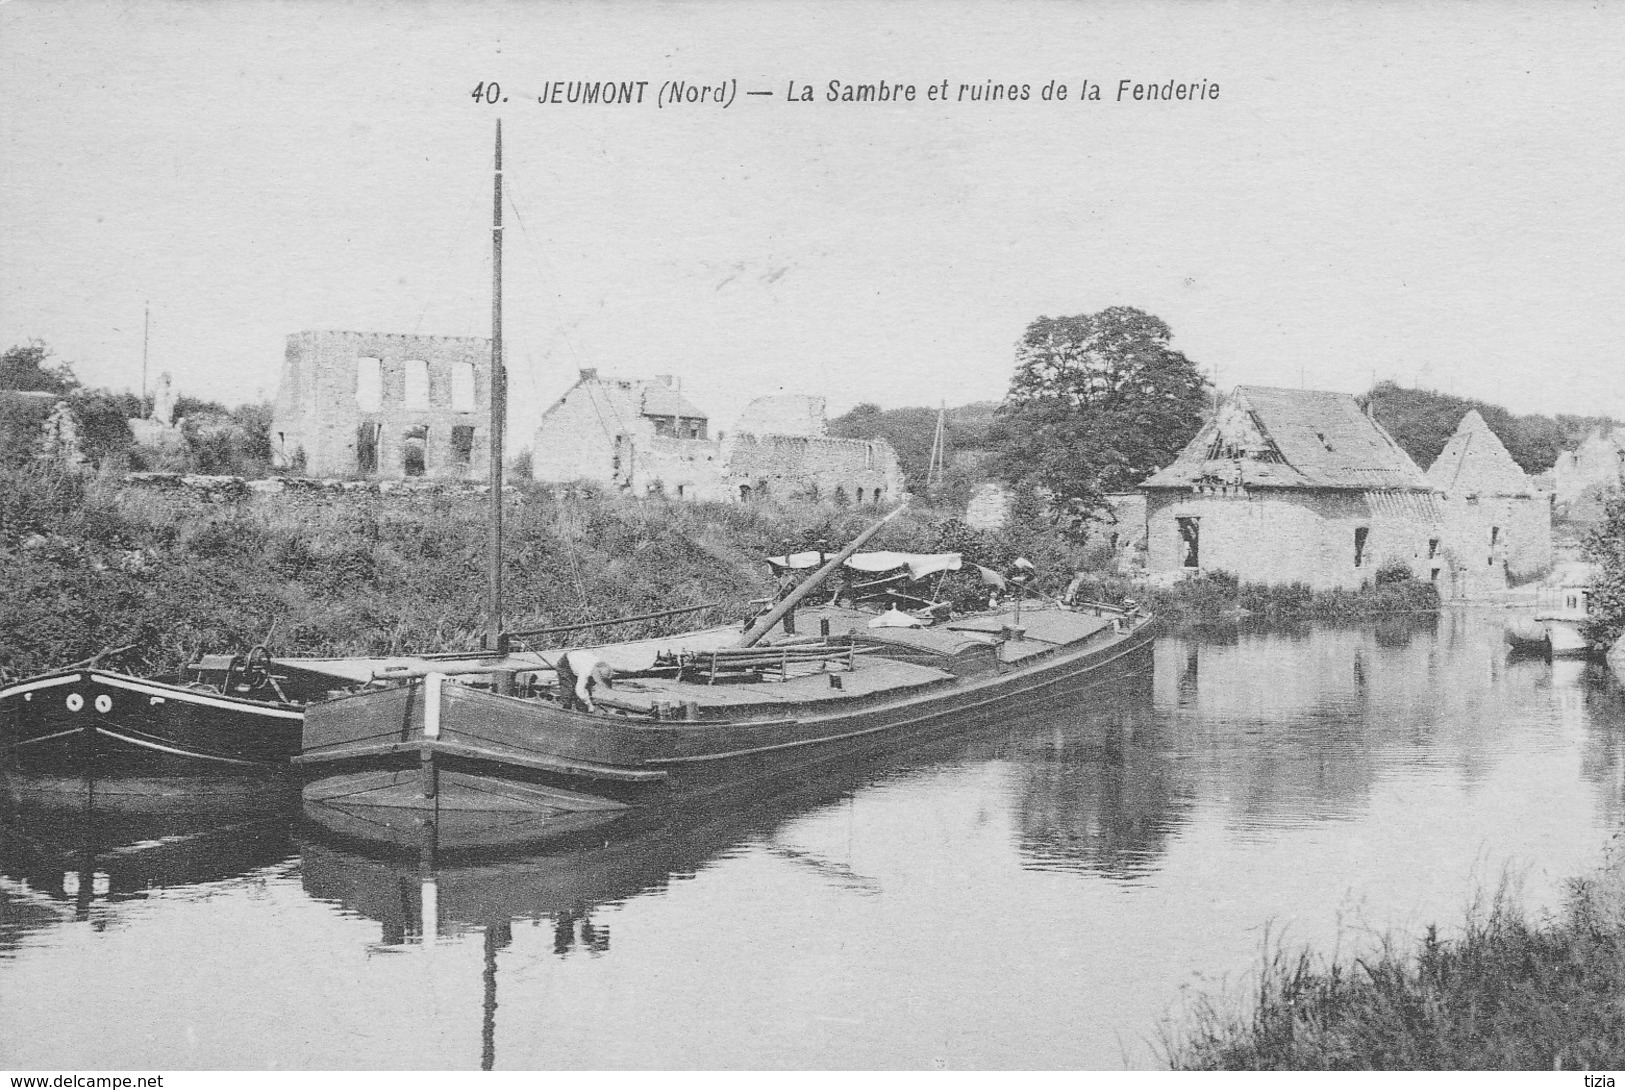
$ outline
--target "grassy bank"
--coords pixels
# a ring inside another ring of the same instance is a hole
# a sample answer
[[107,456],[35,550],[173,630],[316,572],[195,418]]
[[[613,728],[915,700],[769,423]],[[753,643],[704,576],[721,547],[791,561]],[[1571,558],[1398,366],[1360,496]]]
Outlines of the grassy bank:
[[[278,655],[374,654],[463,650],[478,646],[486,588],[487,499],[477,495],[425,492],[291,492],[208,498],[189,491],[125,486],[120,480],[16,469],[0,476],[0,672],[13,677],[39,672],[119,646],[137,645],[120,665],[136,671],[167,675],[202,651],[241,650],[265,641]],[[602,494],[590,488],[554,489],[526,486],[508,502],[505,576],[507,627],[537,627],[709,602],[723,603],[706,621],[738,620],[773,589],[762,556],[825,542],[838,547],[873,520],[876,511],[771,505],[696,504]],[[920,551],[979,542],[943,514],[909,512],[886,527],[870,547]],[[1071,560],[1042,541],[1022,542],[979,545],[986,552],[1019,546],[1060,573]],[[665,623],[672,628],[695,623],[688,616]],[[623,628],[605,638],[640,634]]]
[[1431,927],[1412,953],[1385,946],[1372,958],[1325,962],[1308,954],[1274,956],[1261,971],[1255,1003],[1241,1015],[1224,1014],[1211,999],[1196,1008],[1187,1027],[1174,1033],[1164,1048],[1174,1069],[1603,1070],[1625,1066],[1625,889],[1617,862],[1597,876],[1572,882],[1565,909],[1555,918],[1532,923],[1505,892],[1470,913],[1460,938],[1441,939]]
[[1138,587],[1115,575],[1086,579],[1079,593],[1095,600],[1115,602],[1132,597],[1171,623],[1199,624],[1250,617],[1272,620],[1346,620],[1395,614],[1436,612],[1441,602],[1434,586],[1393,570],[1356,589],[1316,591],[1301,583],[1279,584],[1242,583],[1225,572],[1213,572],[1166,587]]

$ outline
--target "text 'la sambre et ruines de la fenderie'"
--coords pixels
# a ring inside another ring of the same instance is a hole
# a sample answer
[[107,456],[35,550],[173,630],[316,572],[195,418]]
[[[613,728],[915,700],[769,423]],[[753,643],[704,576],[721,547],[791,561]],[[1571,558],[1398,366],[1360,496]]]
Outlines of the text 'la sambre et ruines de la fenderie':
[[[1002,82],[995,80],[960,82],[948,79],[922,84],[897,81],[875,82],[850,82],[834,79],[818,83],[793,79],[773,85],[727,78],[719,80],[559,80],[543,83],[539,94],[529,88],[518,93],[543,105],[576,106],[708,106],[728,108],[741,98],[758,102],[864,104],[1101,103],[1216,103],[1220,98],[1220,83],[1211,79],[1120,80],[1104,84],[1093,81]],[[492,105],[509,101],[498,82],[481,81],[472,92],[475,101]]]

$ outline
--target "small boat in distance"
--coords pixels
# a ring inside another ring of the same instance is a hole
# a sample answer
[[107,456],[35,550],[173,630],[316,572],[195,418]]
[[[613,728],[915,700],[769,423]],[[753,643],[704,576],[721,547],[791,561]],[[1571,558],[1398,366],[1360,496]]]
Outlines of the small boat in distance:
[[1508,620],[1505,626],[1505,639],[1515,653],[1530,655],[1548,656],[1551,652],[1550,642],[1545,624],[1528,617],[1515,617]]

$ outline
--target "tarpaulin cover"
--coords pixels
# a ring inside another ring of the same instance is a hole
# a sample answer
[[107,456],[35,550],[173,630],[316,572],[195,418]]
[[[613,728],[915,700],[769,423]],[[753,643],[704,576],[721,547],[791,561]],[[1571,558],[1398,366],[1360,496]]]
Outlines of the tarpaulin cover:
[[[864,573],[880,573],[907,567],[911,579],[918,580],[939,572],[959,570],[963,565],[960,553],[921,554],[885,551],[857,553],[844,562],[843,567]],[[799,570],[817,568],[830,555],[807,551],[778,557],[768,557],[768,563],[776,569]]]
[[921,627],[922,621],[893,607],[868,621],[868,627],[872,629],[887,628],[908,628]]

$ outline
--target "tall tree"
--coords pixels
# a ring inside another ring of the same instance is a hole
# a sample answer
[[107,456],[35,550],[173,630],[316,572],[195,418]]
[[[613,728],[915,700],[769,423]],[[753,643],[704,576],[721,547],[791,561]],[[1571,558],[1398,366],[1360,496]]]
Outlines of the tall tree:
[[1591,606],[1593,619],[1588,637],[1609,648],[1625,631],[1625,494],[1615,490],[1608,493],[1605,500],[1603,521],[1589,531],[1583,543],[1584,552],[1587,558],[1598,566],[1598,576],[1591,590]]
[[46,365],[53,354],[43,341],[35,339],[24,345],[13,346],[0,355],[0,389],[41,392],[65,395],[80,385],[68,364]]
[[1200,427],[1207,405],[1207,384],[1192,361],[1169,345],[1173,335],[1165,322],[1136,308],[1118,306],[1097,313],[1057,318],[1041,317],[1029,324],[1016,347],[1016,369],[990,438],[995,451],[994,470],[1013,485],[1042,487],[1077,510],[1099,507],[1105,493],[1130,490],[1156,470],[1170,463]]

